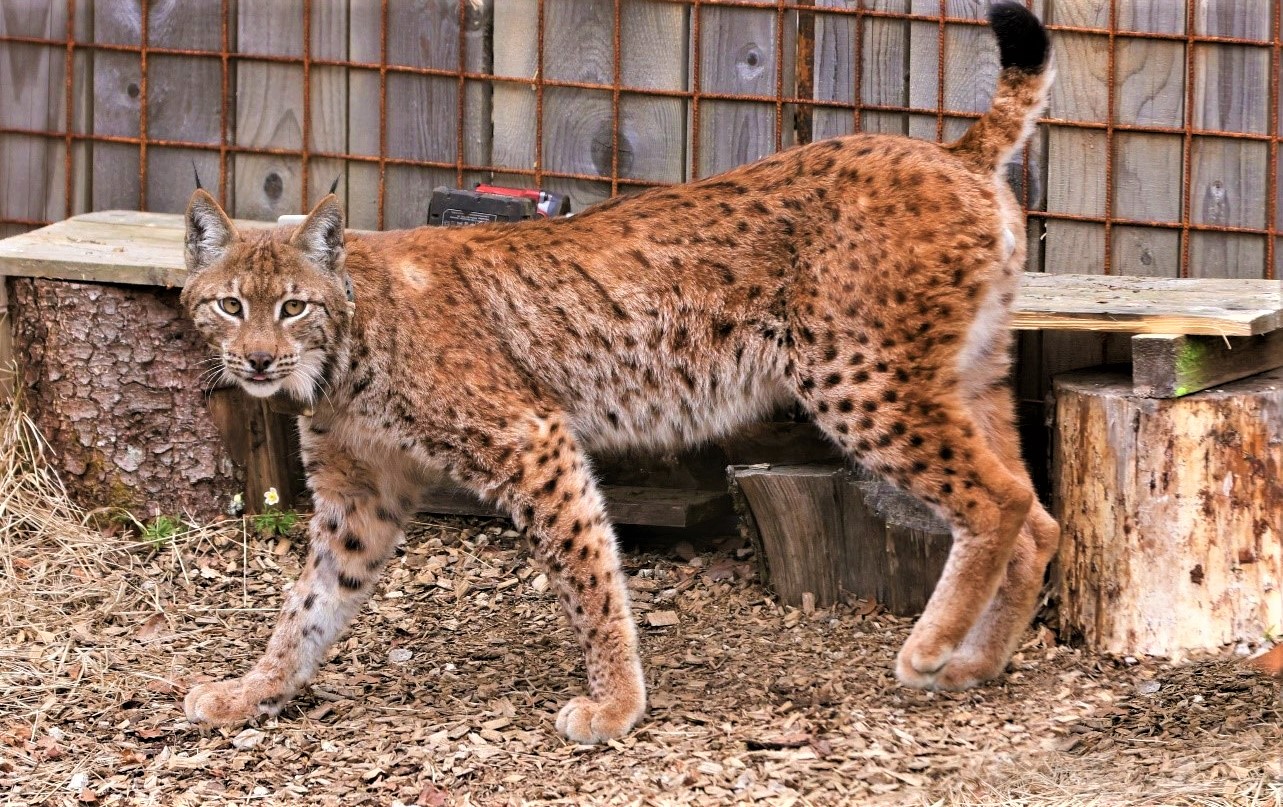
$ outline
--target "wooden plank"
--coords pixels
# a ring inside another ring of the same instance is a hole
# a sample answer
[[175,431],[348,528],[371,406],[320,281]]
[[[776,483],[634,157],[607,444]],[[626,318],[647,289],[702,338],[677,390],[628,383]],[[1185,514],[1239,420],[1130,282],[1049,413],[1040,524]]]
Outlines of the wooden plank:
[[[542,155],[541,164],[548,171],[610,177],[615,166],[611,91],[551,87],[544,91]],[[615,80],[613,47],[614,5],[600,0],[567,0],[545,8],[544,71],[549,79],[610,85]],[[686,9],[669,3],[635,2],[620,6],[621,45],[620,66],[622,84],[669,90],[684,90],[686,67],[682,55],[686,36]],[[684,103],[680,99],[622,96],[619,103],[618,175],[675,184],[685,179],[684,154],[680,144],[686,130]],[[542,183],[545,189],[570,195],[573,211],[609,197],[611,183],[550,177]],[[535,56],[536,39],[519,40],[508,27],[496,26],[496,36],[507,42],[519,41],[527,54],[505,54],[505,60],[529,64]],[[496,107],[496,128],[525,129],[525,137],[534,138],[530,120],[512,120],[513,111]],[[528,17],[519,20],[521,31],[532,24]],[[502,17],[507,23],[515,19],[511,11]],[[672,54],[670,58],[656,59],[654,53]]]
[[[499,179],[506,184],[519,187],[533,187],[533,178],[520,175],[504,175],[501,168],[535,169],[540,163],[536,153],[537,93],[533,83],[497,82],[493,89],[493,164],[500,170]],[[534,78],[538,69],[538,8],[536,0],[503,0],[494,10],[493,68],[495,76]]]
[[[689,8],[671,3],[635,0],[621,5],[621,84],[628,86],[665,90],[686,90],[688,83]],[[687,156],[683,148],[688,125],[686,100],[623,95],[621,99],[619,176],[668,183],[679,183],[686,179]]]
[[1283,330],[1257,336],[1228,338],[1200,336],[1145,334],[1132,336],[1133,390],[1135,395],[1157,398],[1179,397],[1283,366]]
[[[1283,295],[1277,282],[1261,280],[1191,279],[1026,273],[1014,307],[1014,328],[1031,329],[1200,334],[1205,335],[1253,335],[1283,327]],[[45,277],[179,287],[185,278],[182,253],[183,220],[181,215],[112,211],[87,214],[0,242],[0,275]],[[270,223],[239,221],[237,227],[246,229],[269,227]]]
[[[459,153],[455,127],[460,99],[457,79],[391,71],[386,74],[386,157],[453,162]],[[396,66],[459,70],[459,3],[455,0],[410,0],[387,4],[387,64]],[[454,169],[388,165],[384,168],[383,227],[389,229],[425,225],[432,188],[457,183]],[[380,84],[378,71],[352,70],[349,80],[348,138],[352,154],[379,155]],[[379,165],[355,161],[348,166],[349,221],[355,226],[376,228],[379,200]],[[379,34],[383,24],[380,3],[354,2],[351,6],[349,49],[352,60],[376,64],[381,59]],[[468,61],[471,69],[486,69],[485,49],[478,46],[477,29],[484,30],[490,4],[475,6],[477,16],[470,17]],[[476,151],[482,120],[469,116],[470,128],[465,134],[465,147],[483,159],[488,155]],[[464,94],[475,102],[486,97],[473,87]],[[484,116],[484,105],[472,110]]]
[[[348,73],[347,68],[312,64],[309,69],[310,97],[309,153],[344,153],[348,152]],[[346,60],[348,56],[349,0],[311,0],[312,17],[310,23],[310,49],[312,59]],[[326,195],[335,178],[344,178],[346,166],[343,160],[310,156],[308,160],[309,183],[307,197],[298,212],[305,212]],[[340,181],[338,197],[342,200],[350,198],[349,189]]]
[[261,399],[252,399],[238,387],[224,387],[211,391],[207,397],[207,406],[229,456],[245,472],[244,493],[246,511],[251,514],[263,511],[264,493],[274,487],[280,496],[279,509],[288,510],[294,507],[296,496],[295,483],[296,469],[292,458],[297,456],[297,441],[291,439],[291,434],[296,427],[294,418],[271,412],[267,402]]
[[[115,211],[87,215],[59,222],[21,236],[0,241],[0,274],[9,275],[175,287],[182,285],[186,277],[183,253],[183,219],[181,215]],[[271,226],[266,224],[237,221],[238,227]]]
[[1164,278],[1026,274],[1015,309],[1013,327],[1024,329],[1078,330],[1216,335],[1252,335],[1283,327],[1283,302],[1277,282],[1201,279],[1197,281]]
[[[93,123],[95,134],[139,137],[143,103],[147,104],[149,138],[218,144],[221,136],[221,63],[219,59],[152,54],[148,59],[147,98],[143,99],[140,61],[137,54],[105,50],[94,52]],[[149,210],[182,211],[192,188],[191,173],[194,162],[207,186],[218,191],[218,155],[214,151],[148,147],[146,201]],[[148,24],[150,42],[168,47],[217,51],[221,43],[220,5],[194,0],[149,5]],[[140,148],[135,145],[94,142],[93,203],[96,208],[140,207],[143,195],[140,180]],[[138,45],[140,40],[142,7],[137,0],[95,6],[93,39],[100,43]]]
[[[782,70],[784,95],[793,96],[795,85],[794,49],[796,38],[796,15],[790,12],[783,15],[783,53],[777,53],[777,15],[774,10],[746,8],[705,7],[695,12],[702,15],[700,52],[692,54],[692,59],[700,60],[701,92],[749,95],[776,95],[778,71]],[[761,158],[776,151],[776,109],[774,104],[755,102],[703,100],[700,105],[699,128],[690,135],[698,140],[699,148],[689,150],[693,157],[698,150],[698,163],[691,167],[692,177],[706,177]],[[793,144],[792,108],[785,107],[781,124],[781,148]]]
[[[1269,48],[1202,43],[1195,45],[1193,125],[1197,128],[1261,134],[1269,131],[1270,111],[1260,100],[1268,97],[1270,62]],[[1191,220],[1201,224],[1264,227],[1268,151],[1266,144],[1211,137],[1195,139],[1192,155]],[[1191,237],[1189,274],[1193,276],[1264,277],[1265,237],[1202,232]],[[1197,33],[1268,40],[1271,3],[1267,0],[1238,0],[1199,4],[1195,12]]]
[[[730,496],[724,491],[710,491],[633,486],[601,485],[600,491],[605,501],[607,513],[613,523],[622,524],[682,528],[693,527],[719,517],[729,516],[731,509]],[[506,513],[482,501],[466,490],[449,486],[432,486],[422,492],[418,508],[419,512],[440,514],[507,517]]]
[[[235,81],[237,102],[235,129],[236,144],[247,147],[300,150],[302,146],[303,94],[303,71],[301,66],[244,59],[237,62]],[[273,221],[281,215],[302,213],[301,180],[301,159],[293,156],[256,154],[237,154],[233,156],[234,174],[232,202],[228,212],[237,217]],[[236,21],[238,49],[241,53],[299,57],[303,54],[303,0],[239,0]]]
[[[58,47],[11,42],[0,43],[0,127],[55,132],[66,131],[64,83],[65,75],[65,50]],[[0,138],[0,217],[52,221],[66,216],[65,145],[60,138],[7,134]],[[66,38],[67,3],[6,3],[0,6],[0,35],[59,40]]]
[[693,527],[719,517],[729,516],[731,512],[729,495],[724,491],[710,491],[644,487],[603,485],[601,489],[608,514],[614,523],[683,528]]

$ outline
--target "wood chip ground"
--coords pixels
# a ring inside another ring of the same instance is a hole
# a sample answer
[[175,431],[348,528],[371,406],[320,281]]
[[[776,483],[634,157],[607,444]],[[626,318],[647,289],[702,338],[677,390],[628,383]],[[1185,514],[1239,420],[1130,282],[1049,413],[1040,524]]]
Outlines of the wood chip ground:
[[755,576],[747,549],[729,540],[692,548],[624,547],[651,696],[650,714],[632,735],[598,748],[568,744],[552,728],[557,707],[585,686],[579,653],[542,571],[503,521],[444,519],[418,525],[373,598],[310,687],[279,718],[231,730],[200,731],[182,718],[181,696],[193,682],[243,673],[264,646],[281,599],[302,560],[302,538],[263,540],[229,527],[154,550],[108,533],[94,551],[104,553],[79,600],[65,593],[43,599],[31,584],[59,557],[57,544],[6,538],[0,633],[0,803],[11,805],[419,805],[1278,804],[1283,802],[1283,707],[1275,680],[1231,656],[1173,663],[1092,657],[1058,644],[1046,628],[1032,630],[1003,681],[961,694],[918,692],[897,686],[890,668],[911,623],[860,600],[830,610],[778,608]]

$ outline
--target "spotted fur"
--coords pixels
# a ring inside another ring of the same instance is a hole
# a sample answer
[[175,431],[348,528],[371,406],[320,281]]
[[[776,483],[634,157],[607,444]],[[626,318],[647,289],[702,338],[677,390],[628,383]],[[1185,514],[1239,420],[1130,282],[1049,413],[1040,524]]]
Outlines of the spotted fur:
[[287,598],[264,658],[242,679],[195,687],[185,701],[190,720],[224,725],[278,710],[305,682],[376,581],[427,478],[440,471],[503,508],[529,533],[587,658],[588,696],[573,698],[558,715],[557,729],[581,743],[621,736],[641,718],[646,700],[635,631],[613,536],[587,457],[595,449],[674,448],[718,437],[788,401],[799,402],[846,454],[918,495],[951,524],[955,541],[938,587],[896,662],[900,681],[918,687],[966,688],[1000,673],[1028,620],[1058,529],[1036,500],[1019,453],[1008,388],[1009,312],[1025,256],[1023,215],[1003,180],[1003,164],[1029,134],[1050,82],[1045,33],[1022,6],[1003,6],[999,37],[1040,35],[1043,42],[1008,49],[993,107],[958,142],[945,146],[890,136],[854,135],[792,149],[713,178],[608,201],[570,219],[462,228],[433,228],[344,236],[341,207],[331,194],[297,230],[241,236],[211,196],[198,189],[188,210],[186,305],[198,327],[223,358],[225,371],[254,395],[286,394],[307,402],[314,412],[298,421],[313,503],[310,560]]

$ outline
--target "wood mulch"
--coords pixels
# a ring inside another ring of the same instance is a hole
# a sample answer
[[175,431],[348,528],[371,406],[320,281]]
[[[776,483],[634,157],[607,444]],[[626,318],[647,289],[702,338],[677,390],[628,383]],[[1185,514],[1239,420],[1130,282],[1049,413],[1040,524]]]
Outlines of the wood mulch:
[[1065,804],[1283,804],[1283,706],[1276,682],[1232,656],[1182,662],[1100,658],[1060,645],[1045,626],[1032,630],[1003,681],[968,693],[927,693],[898,687],[891,673],[893,657],[912,624],[861,600],[809,613],[777,606],[756,578],[751,551],[731,538],[694,547],[625,546],[651,699],[648,717],[630,736],[597,748],[568,744],[552,728],[557,708],[585,686],[580,655],[544,575],[505,521],[435,519],[418,524],[375,595],[308,690],[278,718],[242,729],[201,732],[182,718],[181,695],[194,682],[243,673],[265,644],[278,606],[302,559],[302,539],[261,539],[237,529],[202,530],[153,550],[122,534],[103,534],[95,563],[78,600],[62,588],[41,596],[44,549],[32,538],[6,543],[0,633],[0,801],[6,804],[626,805]]

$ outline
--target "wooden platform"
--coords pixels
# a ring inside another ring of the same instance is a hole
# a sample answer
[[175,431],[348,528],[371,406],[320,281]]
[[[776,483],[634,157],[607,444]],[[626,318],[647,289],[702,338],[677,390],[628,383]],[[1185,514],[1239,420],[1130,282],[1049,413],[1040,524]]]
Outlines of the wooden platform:
[[1273,280],[1219,279],[1190,279],[1026,273],[1015,307],[1013,328],[1031,330],[1058,330],[1218,336],[1251,336],[1283,328],[1283,285]]
[[[1279,282],[1262,280],[1180,279],[1027,273],[1014,306],[1014,328],[1026,329],[1218,336],[1252,336],[1283,328],[1283,294]],[[183,220],[181,215],[122,211],[105,211],[81,215],[22,235],[0,241],[0,275],[6,275],[175,287],[185,282],[182,245]],[[272,226],[262,222],[236,221],[242,230]]]

